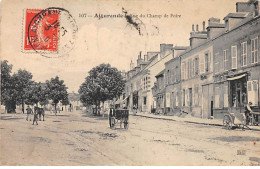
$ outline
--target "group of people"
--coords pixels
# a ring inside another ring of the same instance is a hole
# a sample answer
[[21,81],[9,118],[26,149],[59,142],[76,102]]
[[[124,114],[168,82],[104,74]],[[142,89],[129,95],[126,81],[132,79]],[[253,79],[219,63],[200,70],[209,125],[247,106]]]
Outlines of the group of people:
[[35,122],[37,126],[38,125],[38,121],[37,123],[38,117],[38,111],[33,111],[29,106],[26,108],[27,114],[26,120],[28,121],[29,119],[31,122],[31,117],[33,114],[33,124],[32,124],[33,126]]

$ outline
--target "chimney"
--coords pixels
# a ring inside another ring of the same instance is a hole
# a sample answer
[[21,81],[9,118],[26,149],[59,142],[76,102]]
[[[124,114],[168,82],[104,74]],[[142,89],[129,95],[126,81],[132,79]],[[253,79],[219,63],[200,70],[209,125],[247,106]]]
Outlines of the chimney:
[[203,21],[203,31],[205,31],[205,21]]
[[173,47],[173,44],[160,44],[160,58],[163,58],[170,55],[173,56],[173,50],[172,52]]
[[225,28],[225,24],[221,24],[220,21],[220,19],[218,18],[213,18],[213,17],[208,20],[207,34],[207,38],[210,39],[217,37],[219,35],[224,32]]
[[194,24],[192,24],[192,32],[196,31],[194,29]]
[[131,71],[134,67],[134,64],[132,60],[131,61],[130,65],[130,69]]
[[197,23],[196,25],[196,32],[191,32],[190,35],[190,47],[193,48],[200,45],[201,44],[207,40],[207,35],[206,31],[201,31],[200,33],[199,29],[199,25]]
[[139,52],[139,57],[137,58],[141,59],[141,55],[142,51]]

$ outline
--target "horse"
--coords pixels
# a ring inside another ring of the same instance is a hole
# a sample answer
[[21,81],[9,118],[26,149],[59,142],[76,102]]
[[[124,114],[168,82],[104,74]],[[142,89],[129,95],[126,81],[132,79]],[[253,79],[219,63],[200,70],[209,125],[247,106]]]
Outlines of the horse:
[[43,116],[43,122],[44,120],[45,112],[43,108],[37,107],[33,108],[36,109],[34,110],[38,112],[36,113],[39,115],[39,119],[41,122],[41,116]]

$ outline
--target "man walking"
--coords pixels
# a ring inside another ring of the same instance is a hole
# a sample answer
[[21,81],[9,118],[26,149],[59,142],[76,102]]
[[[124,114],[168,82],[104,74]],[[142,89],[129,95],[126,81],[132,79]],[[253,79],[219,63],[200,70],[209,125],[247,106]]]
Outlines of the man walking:
[[29,119],[31,122],[31,118],[32,110],[29,106],[29,104],[26,110],[27,112],[27,119],[26,117],[27,122]]

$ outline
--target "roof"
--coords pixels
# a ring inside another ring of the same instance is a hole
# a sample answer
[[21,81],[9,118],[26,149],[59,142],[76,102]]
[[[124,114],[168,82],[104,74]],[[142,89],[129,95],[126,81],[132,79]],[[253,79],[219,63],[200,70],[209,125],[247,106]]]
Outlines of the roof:
[[189,46],[177,46],[173,47],[173,50],[185,50],[189,48]]
[[225,28],[225,24],[217,23],[211,23],[207,28],[207,29],[210,28]]
[[156,78],[164,75],[165,69],[163,70],[155,76]]
[[249,14],[245,12],[238,12],[236,13],[229,13],[225,18],[224,16],[224,20],[227,20],[229,18],[244,18]]

